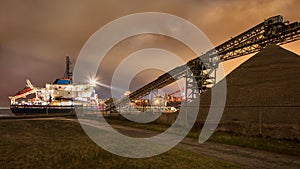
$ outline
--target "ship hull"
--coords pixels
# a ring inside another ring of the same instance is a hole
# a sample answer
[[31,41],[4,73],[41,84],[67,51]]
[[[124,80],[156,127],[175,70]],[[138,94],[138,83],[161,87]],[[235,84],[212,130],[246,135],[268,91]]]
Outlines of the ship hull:
[[44,106],[38,105],[30,106],[24,105],[26,106],[12,105],[14,106],[10,106],[10,108],[13,114],[17,115],[15,116],[26,115],[37,115],[58,114],[70,114],[75,113],[75,109],[74,106]]

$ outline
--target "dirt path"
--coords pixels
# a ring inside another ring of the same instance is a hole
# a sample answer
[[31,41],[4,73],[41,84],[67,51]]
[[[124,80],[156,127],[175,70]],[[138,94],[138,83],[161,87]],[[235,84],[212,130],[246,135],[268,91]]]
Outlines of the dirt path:
[[184,141],[180,143],[177,147],[192,151],[196,153],[214,157],[224,160],[250,167],[257,168],[276,169],[274,168],[283,169],[300,168],[300,157],[285,155],[281,154],[262,151],[246,148],[228,145],[209,142],[203,144],[199,144],[194,140],[189,139],[185,139]]
[[[262,151],[247,148],[228,145],[210,142],[207,142],[203,144],[199,144],[196,139],[186,138],[182,141],[175,147],[187,150],[200,154],[220,159],[226,161],[234,163],[239,164],[247,168],[257,168],[276,169],[274,168],[283,169],[295,169],[300,168],[300,157]],[[112,125],[114,128],[123,133],[130,136],[141,137],[148,137],[159,134],[158,132],[118,125]],[[57,118],[53,117],[53,118],[24,119],[16,119],[16,121],[23,120],[65,120],[78,122],[78,119],[71,119],[59,117]],[[97,121],[89,120],[83,124],[94,127],[97,127]]]
[[[207,156],[213,157],[234,163],[239,164],[246,167],[253,168],[257,168],[276,169],[274,168],[283,169],[293,169],[300,168],[300,157],[281,154],[263,151],[247,148],[235,146],[216,143],[208,142],[201,144],[198,143],[198,140],[189,138],[186,138],[182,141],[175,147],[187,150],[200,154]],[[119,130],[123,133],[130,135],[140,136],[147,137],[158,134],[158,132],[128,127],[127,126],[111,125],[115,128]]]

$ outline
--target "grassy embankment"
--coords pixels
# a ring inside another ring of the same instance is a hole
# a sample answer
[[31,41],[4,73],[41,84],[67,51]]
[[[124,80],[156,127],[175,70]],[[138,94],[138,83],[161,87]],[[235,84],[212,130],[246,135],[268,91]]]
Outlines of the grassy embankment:
[[1,154],[0,159],[0,168],[241,168],[239,166],[213,158],[200,155],[187,151],[175,148],[161,155],[144,159],[134,159],[121,157],[110,153],[102,149],[92,142],[84,132],[79,124],[71,121],[41,120],[23,120],[25,121],[14,119],[16,120],[0,120],[0,150]]

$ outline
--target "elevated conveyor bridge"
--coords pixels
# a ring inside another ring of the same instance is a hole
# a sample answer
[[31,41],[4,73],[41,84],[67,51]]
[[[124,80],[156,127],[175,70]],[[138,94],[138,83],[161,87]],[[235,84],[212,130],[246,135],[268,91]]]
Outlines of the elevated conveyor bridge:
[[[111,102],[106,102],[107,106],[107,110],[112,110],[116,108],[116,105],[120,105],[128,103],[128,98],[129,100],[140,98],[150,94],[150,92],[164,87],[182,78],[186,78],[186,91],[190,89],[189,93],[193,95],[198,95],[206,91],[210,87],[216,83],[216,70],[220,62],[226,61],[260,51],[267,46],[271,44],[281,45],[295,41],[300,40],[300,23],[296,22],[290,23],[289,21],[285,21],[282,16],[278,15],[265,20],[261,23],[235,37],[210,50],[201,56],[191,60],[184,65],[177,67],[162,75],[155,80],[151,82],[139,89],[133,92],[126,98],[115,101],[115,103]],[[195,81],[196,80],[197,85],[194,85]]]

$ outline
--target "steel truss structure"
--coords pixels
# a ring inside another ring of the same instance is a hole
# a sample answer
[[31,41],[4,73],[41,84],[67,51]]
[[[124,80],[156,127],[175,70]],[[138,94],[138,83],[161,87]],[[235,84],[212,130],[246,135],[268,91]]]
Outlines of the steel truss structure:
[[[107,104],[107,110],[114,109],[116,105],[125,103],[129,100],[143,97],[150,94],[150,92],[164,87],[182,78],[186,78],[186,98],[190,98],[191,100],[207,90],[208,88],[216,83],[216,70],[218,67],[219,63],[225,61],[243,56],[260,51],[267,46],[271,44],[281,45],[295,41],[300,40],[300,23],[298,22],[289,23],[289,21],[284,21],[282,16],[278,15],[265,20],[261,23],[220,45],[210,50],[201,56],[191,60],[185,65],[179,66],[164,74],[148,84],[132,93],[126,98],[115,101],[115,104],[111,103]],[[187,96],[189,92],[190,97]]]

